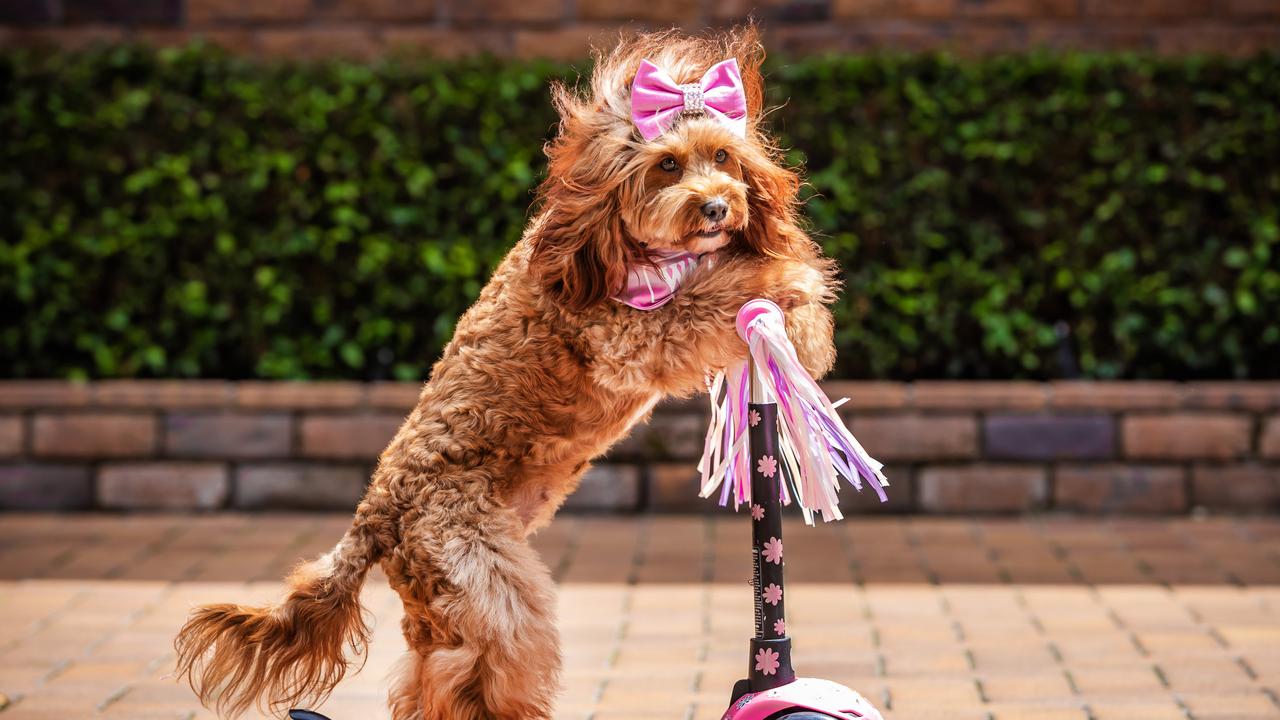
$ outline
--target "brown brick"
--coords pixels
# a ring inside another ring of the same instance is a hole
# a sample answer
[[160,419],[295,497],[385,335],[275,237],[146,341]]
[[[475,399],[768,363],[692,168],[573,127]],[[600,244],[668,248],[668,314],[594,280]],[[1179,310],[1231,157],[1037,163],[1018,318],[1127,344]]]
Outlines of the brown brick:
[[960,0],[957,15],[962,16],[989,18],[1026,19],[1039,18],[1064,18],[1076,16],[1079,9],[1077,0]]
[[[815,21],[828,20],[830,15],[829,0],[723,0],[705,7],[708,20],[715,21],[740,22],[748,15],[755,17],[765,31],[788,26],[808,25]],[[714,21],[706,24],[715,25]]]
[[[850,40],[850,47],[858,52],[875,51],[904,52],[926,52],[935,50],[942,46],[946,38],[945,32],[938,23],[924,19],[908,21],[869,21],[859,22]],[[797,47],[798,52],[808,52],[804,47]]]
[[93,507],[93,492],[89,466],[81,465],[19,464],[15,465],[0,465],[0,510],[83,510]]
[[231,401],[232,384],[222,381],[179,380],[109,380],[92,384],[92,400],[95,405],[111,407],[155,408],[223,407]]
[[927,381],[913,384],[913,403],[916,407],[925,409],[992,410],[1035,410],[1043,408],[1046,402],[1046,388],[1043,384],[1031,382],[941,381]]
[[1112,457],[1115,453],[1115,422],[1110,415],[994,415],[986,417],[984,424],[984,454],[990,458],[1034,460],[1071,459],[1100,459]]
[[226,465],[217,463],[173,462],[123,463],[106,464],[99,470],[97,488],[99,506],[111,509],[140,510],[207,510],[221,508],[226,502],[230,488]]
[[249,28],[223,27],[209,27],[196,30],[173,28],[148,28],[138,28],[133,34],[132,38],[156,47],[175,47],[184,46],[197,41],[216,46],[231,52],[248,54],[253,52],[256,48],[255,36]]
[[284,458],[289,456],[292,442],[293,424],[291,415],[280,413],[181,413],[169,415],[166,419],[165,447],[167,454],[177,457],[222,459],[227,458]]
[[699,3],[695,0],[578,0],[577,6],[579,17],[590,21],[602,20],[647,21],[678,23],[695,20],[699,12]]
[[694,460],[702,455],[707,426],[707,417],[697,413],[656,413],[648,423],[637,425],[628,436],[614,446],[609,452],[609,458],[672,459]]
[[1044,470],[1041,466],[1019,465],[973,465],[954,467],[926,467],[919,474],[919,496],[921,509],[937,512],[1010,512],[1040,508],[1046,497],[1047,484]]
[[370,476],[370,468],[360,465],[331,465],[286,464],[282,465],[243,465],[237,472],[232,506],[240,509],[329,510],[351,510],[359,503]]
[[1150,50],[1153,46],[1153,41],[1147,27],[1141,24],[1126,25],[1110,22],[1104,27],[1098,27],[1091,23],[1065,23],[1061,21],[1051,20],[1039,22],[1033,21],[1026,24],[1026,40],[1028,48],[1046,48],[1056,50],[1104,51],[1109,50]]
[[1185,474],[1181,467],[1119,465],[1099,466],[1063,466],[1056,471],[1054,487],[1055,508],[1082,512],[1163,513],[1177,513],[1185,511],[1187,506]]
[[947,459],[962,459],[976,457],[978,449],[978,425],[975,417],[966,415],[912,415],[855,416],[848,423],[852,432],[871,455],[881,461],[917,461]]
[[386,409],[395,410],[407,414],[415,408],[423,388],[423,384],[419,382],[380,382],[369,385],[367,389],[367,400],[370,407],[378,409]]
[[1211,53],[1238,56],[1247,56],[1262,52],[1271,52],[1280,46],[1280,25],[1247,25],[1198,22],[1176,27],[1165,28],[1155,36],[1157,52],[1174,56],[1195,53]]
[[885,466],[882,471],[890,484],[885,489],[887,501],[881,502],[874,489],[867,485],[864,479],[862,491],[855,490],[845,479],[841,481],[839,508],[844,515],[895,513],[909,512],[915,508],[915,481],[910,465],[892,466]]
[[306,19],[311,9],[311,0],[186,0],[186,18],[189,23],[196,24],[208,22],[241,21],[297,21]]
[[814,53],[831,53],[848,52],[866,45],[864,37],[848,28],[830,23],[805,23],[801,24],[782,24],[764,27],[764,44],[773,51],[796,56]]
[[1175,18],[1204,17],[1212,14],[1212,0],[1084,0],[1083,7],[1085,15],[1105,18],[1120,17],[1159,18],[1166,19]]
[[362,21],[379,20],[402,21],[430,21],[436,14],[436,0],[317,0],[313,12],[314,16],[325,19],[344,19]]
[[700,484],[700,475],[695,467],[689,463],[660,463],[649,467],[646,509],[661,512],[709,512],[718,507],[718,494],[711,498],[699,498]]
[[[442,58],[456,58],[485,53],[501,56],[510,55],[512,42],[509,31],[494,30],[424,27],[396,27],[386,29],[382,35],[390,53],[407,56],[426,56]],[[415,399],[421,388],[421,383],[385,383],[385,385],[413,385]]]
[[374,461],[386,447],[404,421],[404,415],[383,414],[316,415],[304,417],[301,423],[301,455],[311,458],[344,459]]
[[19,45],[35,47],[54,47],[62,50],[77,51],[122,42],[125,38],[125,33],[120,27],[100,24],[48,29],[29,30],[15,37]]
[[1186,387],[1183,406],[1195,409],[1213,409],[1263,411],[1280,408],[1280,382],[1222,381],[1224,382],[1199,382],[1189,383]]
[[13,415],[0,415],[0,457],[13,457],[22,454],[25,447],[25,422],[21,416]]
[[38,414],[33,421],[33,452],[36,456],[49,457],[114,458],[145,456],[154,453],[156,446],[157,421],[149,414],[112,413],[106,412],[80,412],[69,414]]
[[61,0],[63,21],[70,24],[91,23],[95,22],[137,25],[172,25],[178,23],[181,17],[181,0]]
[[236,384],[236,401],[241,407],[287,409],[348,409],[363,406],[366,388],[363,384],[352,382],[297,382],[247,381]]
[[1265,512],[1274,513],[1280,510],[1280,467],[1255,464],[1221,466],[1199,465],[1192,468],[1192,503],[1208,508],[1250,512]]
[[961,22],[955,25],[948,34],[944,47],[959,55],[975,57],[989,54],[1015,52],[1022,50],[1026,45],[1026,31],[1021,25],[998,22],[979,21],[977,22]]
[[73,407],[86,405],[90,398],[91,392],[88,383],[49,380],[0,380],[0,407],[18,409],[52,407]]
[[563,506],[566,510],[578,511],[630,512],[639,509],[640,487],[640,466],[625,464],[602,464],[593,467],[584,475],[578,488],[568,497]]
[[1280,3],[1275,0],[1218,0],[1219,13],[1228,17],[1280,17]]
[[[755,12],[746,13],[770,23],[796,25],[822,23],[831,20],[831,0],[763,0],[757,3]],[[736,18],[725,18],[741,22],[742,16]]]
[[840,410],[895,409],[905,408],[908,401],[908,390],[906,384],[893,382],[855,381],[830,381],[822,383],[821,387],[830,399],[834,402],[846,397],[849,401],[840,406]]
[[268,57],[307,60],[316,60],[336,57],[357,60],[369,60],[378,56],[382,49],[381,42],[370,27],[328,27],[308,26],[304,28],[274,29],[259,30],[257,34],[257,51]]
[[953,17],[957,11],[959,0],[832,0],[832,15],[837,18],[864,18],[868,17],[945,19]]
[[1167,409],[1177,407],[1181,402],[1182,388],[1178,384],[1169,382],[1125,381],[1062,381],[1051,383],[1050,390],[1051,395],[1050,406],[1056,408],[1103,410]]
[[555,22],[564,18],[567,5],[561,0],[442,0],[444,11],[454,23],[464,24],[482,22]]
[[578,60],[588,57],[593,45],[608,45],[619,29],[613,25],[597,25],[576,24],[556,29],[522,29],[515,32],[513,43],[513,49],[516,56],[523,58],[541,58],[567,60]]
[[1273,415],[1263,420],[1259,452],[1263,457],[1272,458],[1280,458],[1280,415]]
[[[660,463],[649,467],[647,502],[644,509],[660,512],[717,512],[725,510],[719,506],[719,489],[709,498],[699,498],[701,477],[693,463]],[[839,504],[842,513],[849,515],[909,511],[914,505],[913,490],[914,484],[909,467],[888,466],[883,470],[891,485],[886,490],[887,502],[881,503],[874,490],[865,484],[861,493],[845,481],[841,481]],[[732,499],[727,507],[732,508]]]
[[1128,416],[1123,419],[1123,446],[1127,456],[1136,458],[1159,459],[1231,459],[1248,454],[1250,447],[1251,421],[1248,417],[1235,415],[1178,413],[1169,415],[1148,415]]

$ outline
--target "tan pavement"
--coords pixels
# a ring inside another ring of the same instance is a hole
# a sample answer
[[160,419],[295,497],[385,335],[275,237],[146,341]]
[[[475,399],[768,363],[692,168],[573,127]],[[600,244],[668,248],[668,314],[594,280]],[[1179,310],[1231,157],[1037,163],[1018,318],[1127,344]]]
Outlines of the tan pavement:
[[[842,681],[862,691],[893,720],[924,718],[1119,720],[1280,718],[1280,519],[1149,520],[856,518],[814,529],[792,524],[787,535],[789,629],[795,640],[798,672]],[[336,516],[86,516],[0,515],[0,664],[1,720],[85,718],[212,718],[170,674],[172,635],[195,602],[269,600],[278,590],[278,580],[297,559],[323,552],[339,537],[347,521]],[[565,674],[557,718],[718,719],[734,680],[744,674],[751,619],[747,520],[728,517],[563,518],[534,541],[559,581]],[[378,575],[366,587],[365,602],[376,618],[375,638],[365,671],[345,681],[322,709],[337,720],[386,717],[383,702],[389,670],[405,648],[398,634],[399,603]]]

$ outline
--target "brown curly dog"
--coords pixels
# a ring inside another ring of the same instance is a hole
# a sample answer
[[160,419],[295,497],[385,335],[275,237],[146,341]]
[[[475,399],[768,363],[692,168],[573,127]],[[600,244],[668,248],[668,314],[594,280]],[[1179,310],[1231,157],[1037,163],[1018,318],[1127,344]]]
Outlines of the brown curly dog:
[[[752,26],[709,37],[691,37],[674,31],[636,36],[598,57],[589,89],[553,89],[561,120],[558,135],[548,146],[549,172],[541,186],[537,214],[464,317],[413,410],[384,453],[351,527],[330,553],[302,565],[287,579],[287,595],[275,606],[209,605],[196,609],[176,639],[178,666],[204,703],[232,716],[258,704],[275,709],[324,699],[362,653],[370,633],[357,598],[369,568],[379,562],[404,605],[403,631],[410,649],[388,699],[395,720],[551,717],[560,668],[553,582],[525,537],[547,523],[594,459],[646,417],[664,395],[688,396],[704,388],[706,374],[746,355],[733,326],[738,308],[755,297],[771,298],[786,310],[790,335],[813,375],[826,373],[834,359],[830,304],[835,286],[833,266],[796,223],[798,179],[761,129],[763,51]],[[735,57],[741,70],[748,112],[745,139],[709,117],[683,116],[660,137],[644,142],[630,119],[630,86],[641,60],[648,59],[680,83],[695,82],[712,64]],[[648,250],[715,252],[714,263],[700,263],[669,303],[646,312],[610,299]],[[714,225],[703,207],[711,198],[723,201]]]

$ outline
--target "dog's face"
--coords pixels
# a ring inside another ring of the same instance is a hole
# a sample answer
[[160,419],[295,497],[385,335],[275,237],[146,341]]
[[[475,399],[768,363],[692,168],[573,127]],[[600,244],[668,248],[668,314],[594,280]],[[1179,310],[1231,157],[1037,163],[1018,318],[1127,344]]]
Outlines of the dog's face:
[[[605,300],[623,286],[630,266],[645,261],[645,254],[659,251],[738,252],[780,257],[811,243],[796,224],[799,176],[779,162],[779,154],[758,126],[763,110],[763,90],[759,67],[764,55],[752,28],[718,38],[696,38],[667,33],[639,36],[599,58],[587,93],[556,87],[555,100],[562,119],[557,136],[546,148],[549,172],[539,191],[542,211],[529,232],[531,268],[549,295],[565,307],[580,311]],[[631,83],[643,58],[666,70],[676,83],[695,82],[712,64],[734,57],[740,67],[747,109],[745,137],[705,114],[680,117],[655,139],[644,140],[631,120]]]
[[744,142],[716,122],[702,118],[691,118],[679,123],[664,135],[635,149],[634,174],[624,185],[621,211],[624,229],[646,250],[673,251],[683,250],[701,254],[720,250],[749,225],[752,215],[749,205],[749,187],[744,177],[742,159]]

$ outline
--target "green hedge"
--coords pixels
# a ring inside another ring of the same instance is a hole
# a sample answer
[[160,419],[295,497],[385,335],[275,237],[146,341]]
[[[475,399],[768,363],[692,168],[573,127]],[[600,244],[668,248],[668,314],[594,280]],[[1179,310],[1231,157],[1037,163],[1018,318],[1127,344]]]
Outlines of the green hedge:
[[[14,377],[416,377],[425,374],[461,312],[522,228],[541,167],[540,147],[554,125],[545,85],[567,66],[495,60],[289,66],[253,63],[202,46],[161,52],[119,46],[75,55],[0,51],[0,375]],[[1035,55],[975,60],[931,56],[818,58],[770,65],[770,92],[785,105],[771,117],[784,143],[808,168],[812,228],[847,271],[848,288],[839,305],[840,374],[850,377],[1055,377],[1078,368],[1087,377],[1280,377],[1280,58],[1239,60]]]

